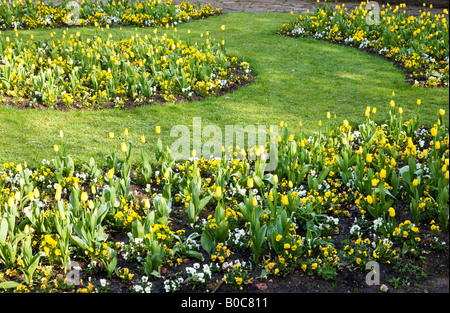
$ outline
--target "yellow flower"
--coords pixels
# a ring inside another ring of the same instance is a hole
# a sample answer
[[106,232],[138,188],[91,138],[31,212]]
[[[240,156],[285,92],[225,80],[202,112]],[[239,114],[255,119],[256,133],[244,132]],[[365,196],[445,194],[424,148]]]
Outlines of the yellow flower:
[[82,192],[81,195],[81,200],[82,202],[86,202],[88,200],[88,196],[87,192]]
[[108,172],[107,177],[109,180],[113,179],[114,171],[113,169],[109,169]]
[[382,179],[386,178],[386,170],[384,169],[383,168],[380,172],[380,178]]
[[435,149],[438,150],[440,149],[441,145],[440,146],[440,141],[436,141],[435,145]]
[[441,109],[439,111],[440,116],[446,115],[445,114],[445,110]]
[[290,244],[289,243],[285,243],[284,245],[284,249],[287,249],[285,250],[290,249]]
[[114,138],[114,132],[109,132],[109,138],[112,139]]
[[54,145],[53,149],[54,149],[55,152],[58,152],[59,150],[59,146],[58,145]]
[[125,151],[126,153],[128,149],[127,148],[127,144],[124,142],[122,142],[121,147],[121,151],[125,153]]
[[280,234],[276,236],[276,241],[279,242],[282,238],[282,234],[281,236]]
[[161,127],[160,126],[156,126],[155,129],[156,134],[160,134],[161,130]]
[[61,185],[57,185],[55,196],[55,200],[57,200],[57,201],[61,200],[61,197],[62,189]]
[[395,107],[395,102],[396,101],[392,100],[390,101],[390,105],[392,108]]
[[389,207],[389,213],[390,217],[395,217],[395,209],[391,207],[390,209]]
[[273,176],[273,180],[275,184],[278,184],[278,178],[277,174],[274,174]]
[[12,197],[11,196],[8,200],[8,206],[12,208],[15,204],[15,199]]
[[419,183],[418,179],[416,179],[418,178],[414,179],[412,185],[415,187],[417,187]]
[[216,192],[215,194],[217,198],[221,198],[222,196],[222,188],[219,186],[216,187]]
[[247,181],[247,187],[251,189],[252,187],[253,189],[254,184],[253,183],[253,179],[251,178],[250,177]]
[[221,25],[221,30],[224,31],[225,31],[226,28],[225,25]]
[[255,197],[253,197],[252,202],[252,203],[255,208],[258,204],[257,198]]
[[372,154],[368,153],[366,156],[366,162],[371,163],[373,160]]
[[417,105],[421,105],[421,99],[417,99]]
[[313,263],[311,266],[314,271],[317,267],[317,263]]
[[367,203],[372,204],[373,203],[373,199],[371,195],[368,195],[366,199]]
[[146,143],[146,139],[144,135],[142,135],[141,137],[141,141],[144,145]]

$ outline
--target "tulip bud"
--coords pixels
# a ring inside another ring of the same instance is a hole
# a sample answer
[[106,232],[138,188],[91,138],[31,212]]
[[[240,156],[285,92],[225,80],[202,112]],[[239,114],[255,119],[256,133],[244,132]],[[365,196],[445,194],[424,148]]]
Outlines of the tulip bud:
[[288,197],[287,195],[283,195],[281,200],[282,204],[286,206],[286,204],[287,206],[289,202]]
[[127,150],[127,145],[124,141],[121,145],[121,151],[125,153],[126,151],[127,153],[128,148]]
[[391,207],[390,209],[389,207],[389,213],[390,217],[395,217],[395,209]]
[[255,208],[258,204],[257,198],[255,197],[253,197],[252,202],[252,203]]

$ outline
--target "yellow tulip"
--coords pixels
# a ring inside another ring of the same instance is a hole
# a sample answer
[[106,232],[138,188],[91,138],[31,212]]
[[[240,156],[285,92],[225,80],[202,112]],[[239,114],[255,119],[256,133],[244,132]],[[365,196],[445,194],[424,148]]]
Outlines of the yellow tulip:
[[57,200],[57,201],[61,200],[61,197],[62,189],[61,185],[57,185],[55,196],[55,200]]
[[389,213],[390,217],[395,217],[395,209],[391,207],[390,209],[389,207]]
[[386,170],[384,169],[383,168],[380,172],[380,178],[382,179],[386,178]]
[[435,149],[438,150],[440,149],[441,145],[440,146],[440,141],[436,141],[435,145]]
[[415,187],[417,187],[419,183],[418,179],[416,179],[418,178],[414,179],[412,185]]
[[255,197],[253,197],[252,202],[252,203],[255,208],[258,204],[257,198]]
[[86,202],[88,200],[88,196],[87,192],[82,192],[81,195],[81,200],[82,202]]
[[225,25],[221,25],[221,30],[224,31],[225,31],[226,28]]
[[161,127],[160,126],[156,126],[155,129],[156,134],[160,134],[161,130]]
[[438,130],[437,127],[433,127],[432,129],[431,127],[431,133],[432,137],[436,137],[437,135]]
[[114,138],[114,132],[109,132],[109,138],[112,139]]
[[251,179],[250,177],[247,181],[247,187],[250,189],[252,189],[254,185],[252,177]]
[[371,163],[373,160],[372,154],[368,153],[366,156],[366,162]]
[[142,135],[141,137],[141,141],[144,145],[146,143],[146,139],[144,135]]
[[287,195],[283,195],[281,201],[284,206],[285,204],[285,206],[289,204],[288,197]]
[[11,209],[15,204],[15,199],[12,197],[11,196],[8,200],[8,205]]
[[439,111],[440,116],[446,115],[445,114],[445,110],[441,109]]
[[109,180],[113,179],[114,171],[113,169],[109,169],[108,172],[107,176]]

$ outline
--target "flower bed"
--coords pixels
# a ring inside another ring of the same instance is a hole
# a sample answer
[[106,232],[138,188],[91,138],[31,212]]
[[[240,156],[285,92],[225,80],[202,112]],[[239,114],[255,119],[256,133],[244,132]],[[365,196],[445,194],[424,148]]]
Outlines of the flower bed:
[[[169,148],[164,148],[160,138],[150,148],[143,135],[138,143],[130,140],[128,128],[120,135],[108,135],[120,148],[105,152],[106,158],[79,165],[65,148],[63,131],[54,147],[55,155],[52,161],[43,160],[42,167],[30,168],[25,164],[5,163],[0,167],[0,285],[10,292],[163,292],[216,290],[224,286],[238,290],[247,290],[257,279],[259,288],[264,288],[264,277],[275,278],[293,273],[335,280],[343,270],[361,271],[371,261],[396,268],[427,258],[428,252],[448,250],[448,242],[442,242],[448,228],[449,164],[449,135],[443,109],[431,129],[420,125],[420,99],[413,119],[404,121],[402,108],[392,99],[386,121],[375,124],[376,108],[366,108],[366,122],[352,127],[346,120],[339,122],[327,114],[326,123],[319,122],[318,131],[311,136],[292,132],[281,122],[278,140],[278,167],[270,173],[262,171],[268,151],[262,146],[235,151],[242,159],[228,159],[224,149],[222,159],[209,160],[194,158],[183,161],[173,160]],[[137,148],[142,157],[138,164],[131,164],[132,154]],[[154,151],[155,163],[149,160],[147,149]],[[256,160],[248,161],[251,154],[257,154]],[[79,281],[74,273],[81,274]],[[158,137],[161,130],[156,126]]]
[[56,4],[52,1],[45,2],[29,0],[19,0],[0,3],[0,29],[10,29],[15,28],[20,29],[51,28],[75,25],[79,26],[132,25],[139,26],[174,25],[192,20],[208,17],[220,13],[220,9],[213,8],[210,4],[200,7],[191,4],[186,0],[179,5],[175,5],[172,0],[161,1],[139,0],[127,0],[121,1],[109,0],[105,2],[101,1],[89,1],[83,0],[79,2],[64,0]]
[[376,53],[393,61],[406,71],[409,81],[416,86],[436,86],[443,85],[448,86],[449,80],[449,53],[448,10],[444,9],[442,14],[431,14],[425,10],[419,17],[410,16],[407,12],[404,5],[399,5],[394,8],[388,5],[381,10],[379,23],[376,22],[372,11],[366,10],[364,1],[360,6],[349,13],[344,5],[333,7],[328,4],[316,8],[314,12],[300,15],[294,20],[281,26],[278,33],[290,36],[299,37],[311,37],[358,48]]
[[197,99],[226,90],[249,80],[251,71],[247,62],[238,62],[237,58],[227,56],[224,41],[217,43],[208,34],[199,42],[191,43],[191,38],[184,42],[175,36],[159,35],[155,29],[152,35],[141,36],[137,33],[127,38],[107,35],[99,31],[97,36],[83,36],[80,32],[68,35],[64,32],[62,39],[37,40],[30,38],[1,36],[0,41],[0,53],[3,57],[0,61],[0,95],[4,96],[4,103],[18,102],[22,108],[35,106],[89,109],[93,108],[138,106],[155,101],[172,101]]

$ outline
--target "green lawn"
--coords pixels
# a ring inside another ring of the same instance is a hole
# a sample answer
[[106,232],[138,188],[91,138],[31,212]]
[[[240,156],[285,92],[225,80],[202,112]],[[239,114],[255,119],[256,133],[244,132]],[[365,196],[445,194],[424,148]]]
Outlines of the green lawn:
[[[423,123],[433,123],[437,118],[439,108],[449,111],[449,88],[415,88],[406,83],[404,73],[386,60],[349,48],[309,39],[296,39],[276,35],[277,28],[290,19],[289,14],[269,13],[265,14],[243,13],[230,13],[177,26],[181,39],[189,37],[186,30],[190,29],[192,38],[200,38],[200,33],[209,31],[211,36],[220,39],[223,34],[219,26],[226,25],[225,35],[228,53],[248,62],[257,75],[256,82],[233,93],[199,102],[158,105],[129,110],[79,111],[29,110],[19,110],[10,107],[0,106],[0,161],[27,162],[32,165],[39,164],[43,158],[50,159],[54,157],[53,144],[59,142],[59,131],[64,130],[66,146],[77,160],[87,160],[92,156],[100,160],[103,154],[110,150],[112,142],[108,137],[108,132],[116,132],[116,138],[113,142],[120,148],[120,135],[125,128],[129,129],[133,141],[137,142],[143,133],[152,146],[157,138],[154,132],[155,125],[161,125],[164,144],[170,144],[175,138],[169,138],[169,131],[173,125],[181,124],[192,128],[193,117],[201,117],[203,126],[212,123],[224,128],[226,124],[257,125],[279,124],[283,119],[293,130],[298,131],[298,122],[302,120],[305,131],[309,133],[316,131],[318,120],[326,121],[326,112],[331,111],[339,121],[346,119],[354,125],[363,120],[366,106],[377,107],[376,121],[383,120],[394,90],[396,103],[404,109],[405,117],[409,118],[416,107],[416,100],[421,98]],[[20,31],[20,36],[48,37],[50,32],[56,32],[55,37],[62,36],[63,29],[53,30],[40,30]],[[134,28],[104,30],[120,37],[119,32],[126,36],[136,33]],[[94,34],[97,30],[90,28],[77,29],[70,28],[68,34],[80,31],[85,34]],[[139,35],[152,34],[152,28],[138,28]],[[1,36],[13,36],[13,32],[2,32]],[[172,33],[173,29],[162,29],[158,32]]]

